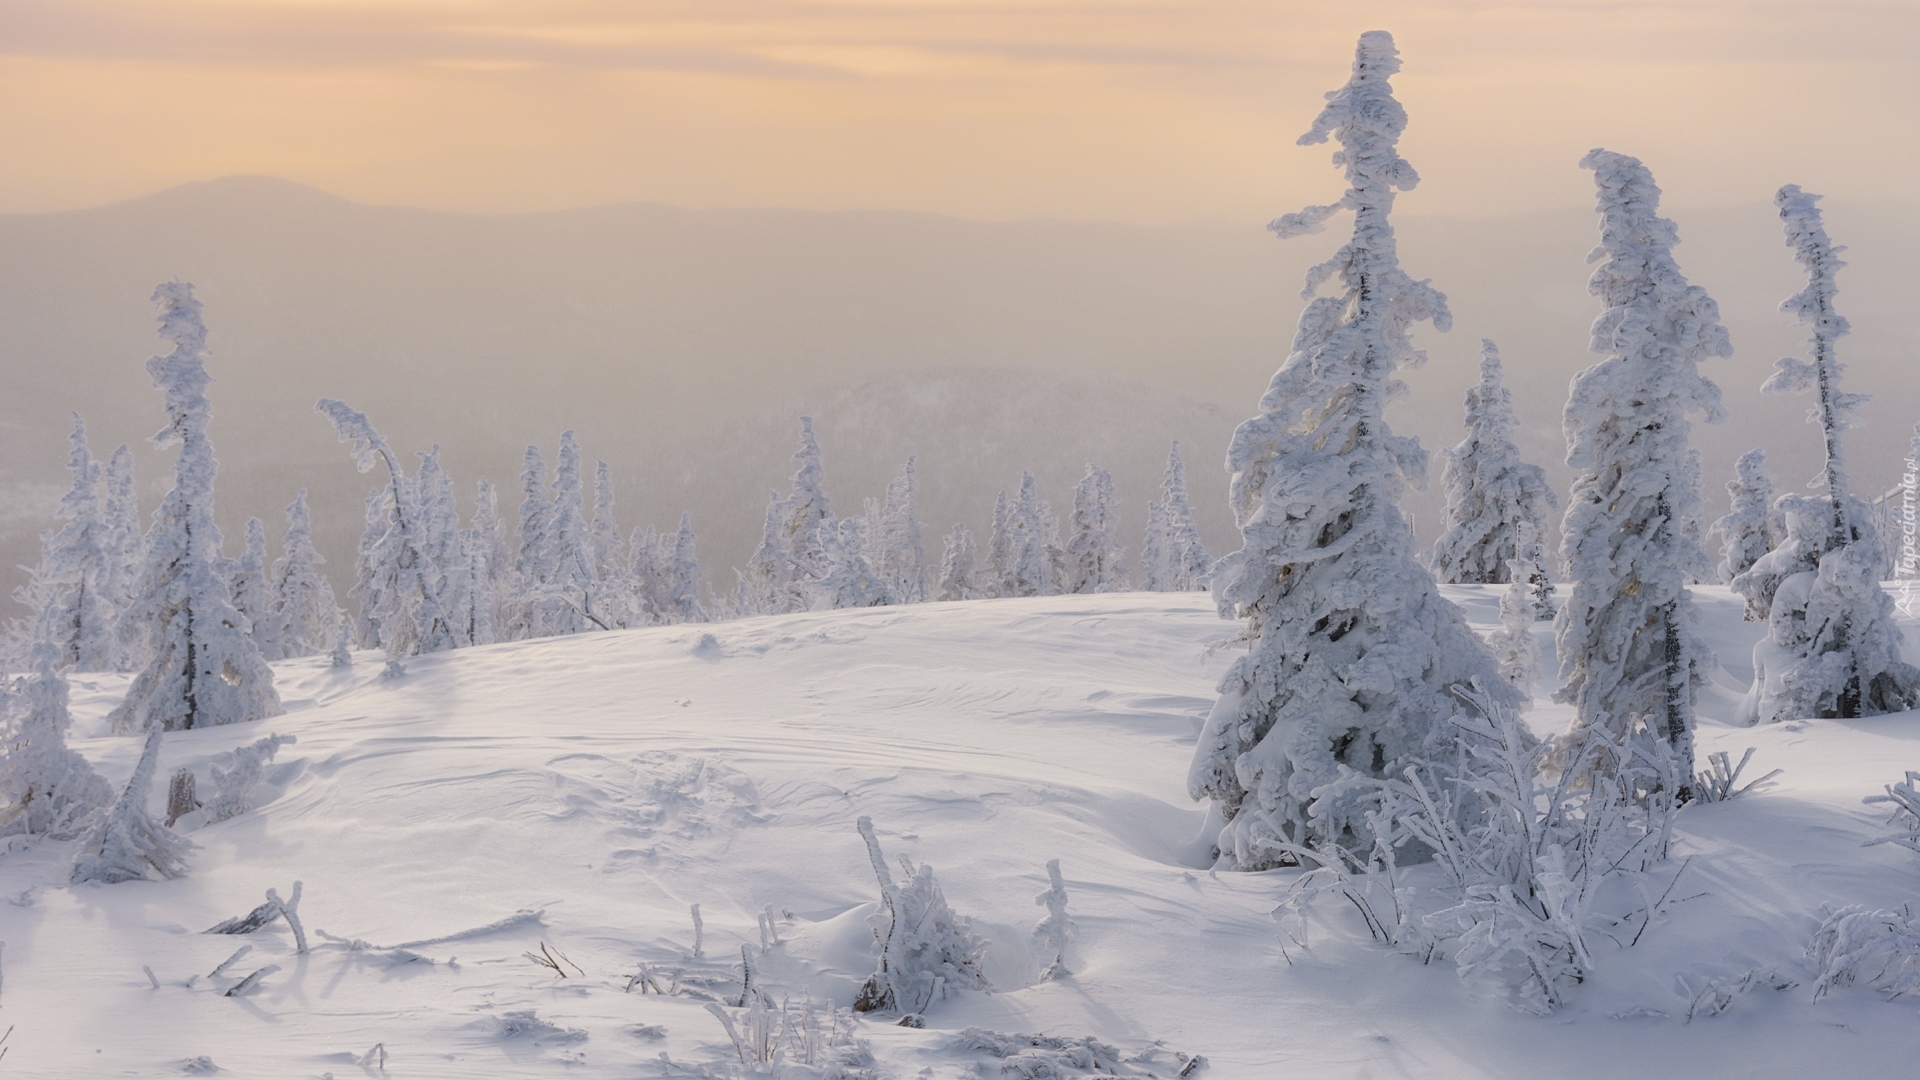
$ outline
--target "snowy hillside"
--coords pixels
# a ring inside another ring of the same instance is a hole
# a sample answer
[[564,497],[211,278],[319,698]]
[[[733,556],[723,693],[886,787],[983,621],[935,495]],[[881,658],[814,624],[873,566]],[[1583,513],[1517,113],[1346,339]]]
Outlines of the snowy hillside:
[[[1913,1003],[1847,987],[1812,1002],[1803,950],[1825,903],[1897,908],[1920,893],[1920,858],[1890,845],[1863,847],[1885,815],[1860,801],[1920,762],[1920,715],[1729,728],[1756,629],[1725,588],[1698,588],[1704,633],[1726,669],[1702,703],[1701,753],[1758,747],[1750,773],[1785,770],[1770,788],[1680,812],[1675,859],[1649,876],[1658,889],[1686,864],[1669,912],[1604,944],[1596,975],[1549,1019],[1516,1012],[1492,988],[1373,944],[1351,907],[1323,896],[1292,935],[1272,916],[1298,870],[1212,874],[1184,779],[1199,723],[1234,648],[1206,649],[1231,631],[1201,594],[1111,594],[841,611],[528,641],[417,657],[392,681],[371,652],[343,672],[318,657],[274,665],[286,715],[258,723],[166,735],[162,770],[220,763],[229,750],[273,732],[297,737],[268,770],[272,798],[252,812],[192,832],[191,874],[177,881],[67,887],[70,844],[20,842],[0,860],[0,1022],[12,1026],[0,1077],[219,1075],[254,1077],[663,1076],[662,1052],[689,1068],[738,1063],[733,1043],[704,1002],[739,997],[742,953],[769,994],[846,1007],[875,962],[868,922],[879,892],[855,820],[870,815],[887,855],[932,864],[948,901],[985,939],[990,991],[933,1005],[922,1029],[853,1021],[877,1076],[1080,1075],[1036,1049],[1009,1059],[1007,1043],[965,1029],[1098,1040],[1137,1060],[1125,1068],[1168,1077],[1199,1053],[1205,1077],[1597,1077],[1663,1075],[1783,1077],[1904,1074],[1920,1031]],[[76,747],[117,783],[130,772],[140,742],[103,733],[124,676],[75,675]],[[1048,860],[1060,859],[1073,924],[1063,978],[1039,981],[1049,957],[1033,936]],[[245,938],[200,933],[298,882],[309,953],[299,956],[284,920]],[[1496,624],[1497,587],[1444,587],[1484,634]],[[1755,968],[1775,975],[1712,1016],[1710,982],[1731,986]],[[1564,724],[1565,709],[1539,703],[1527,717],[1541,731]],[[248,972],[277,964],[244,995],[225,996]],[[1624,891],[1604,906],[1621,915],[1644,904]],[[534,963],[544,943],[566,976]],[[667,996],[629,983],[644,970]],[[1550,625],[1535,634],[1547,669]],[[210,976],[242,944],[252,952]]]

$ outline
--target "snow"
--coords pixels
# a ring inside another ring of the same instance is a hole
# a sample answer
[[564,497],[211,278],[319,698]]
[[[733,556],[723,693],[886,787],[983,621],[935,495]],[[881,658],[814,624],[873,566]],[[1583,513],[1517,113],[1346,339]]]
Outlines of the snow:
[[[877,890],[857,818],[870,815],[887,854],[937,866],[942,893],[984,939],[990,993],[962,991],[931,1007],[918,1030],[882,1017],[851,1021],[882,1076],[994,1076],[1012,1051],[1066,1054],[1089,1038],[1132,1057],[1165,1039],[1166,1052],[1134,1069],[1172,1076],[1179,1052],[1209,1059],[1202,1076],[1634,1077],[1672,1075],[1893,1075],[1910,1070],[1917,1006],[1862,985],[1833,985],[1816,1004],[1807,950],[1827,906],[1895,912],[1920,889],[1920,857],[1894,844],[1861,845],[1888,832],[1886,807],[1862,803],[1920,764],[1920,714],[1730,728],[1760,625],[1742,622],[1739,596],[1696,586],[1701,636],[1721,659],[1699,701],[1701,754],[1757,747],[1750,772],[1786,771],[1759,791],[1680,812],[1667,879],[1685,863],[1674,906],[1630,949],[1596,936],[1596,972],[1551,1019],[1528,1016],[1453,972],[1373,944],[1352,908],[1329,897],[1309,907],[1304,949],[1272,917],[1299,870],[1209,873],[1201,807],[1186,798],[1184,769],[1218,678],[1237,650],[1206,648],[1233,631],[1201,593],[1115,593],[829,611],[518,642],[417,656],[392,680],[370,654],[344,670],[317,656],[273,664],[286,713],[260,722],[166,733],[157,775],[213,765],[272,733],[296,736],[264,770],[249,813],[193,831],[186,878],[68,888],[73,843],[40,842],[0,855],[0,909],[8,1076],[175,1076],[202,1058],[233,1076],[391,1077],[663,1076],[659,1058],[726,1068],[736,1050],[702,998],[626,989],[644,963],[658,980],[737,1002],[743,945],[762,991],[846,1007],[876,961],[869,925]],[[106,733],[105,714],[125,690],[126,675],[75,674],[72,743],[119,789],[132,771],[143,740]],[[1049,860],[1059,859],[1073,923],[1071,974],[1040,979],[1052,957],[1032,933]],[[311,951],[300,956],[284,919],[243,938],[200,933],[296,883]],[[1482,635],[1498,626],[1498,586],[1441,586]],[[1570,714],[1535,685],[1534,731],[1561,730]],[[544,945],[568,962],[565,979],[525,958]],[[692,959],[691,903],[703,912],[705,956]],[[779,942],[762,952],[762,919],[771,904]],[[276,965],[242,996],[223,996],[250,974]],[[1605,895],[1600,908],[1622,914],[1640,901]],[[210,974],[244,943],[254,950],[217,977]],[[1535,644],[1549,658],[1552,628],[1536,623]]]

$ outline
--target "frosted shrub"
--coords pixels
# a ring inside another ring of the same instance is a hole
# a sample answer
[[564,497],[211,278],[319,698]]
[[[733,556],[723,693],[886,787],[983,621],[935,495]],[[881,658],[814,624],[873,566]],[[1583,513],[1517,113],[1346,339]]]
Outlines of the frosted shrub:
[[1908,771],[1903,781],[1886,786],[1884,795],[1870,796],[1863,800],[1869,804],[1890,804],[1895,808],[1887,823],[1895,827],[1893,832],[1866,842],[1868,846],[1886,843],[1892,843],[1920,853],[1920,772]]
[[216,792],[205,804],[206,819],[209,824],[230,819],[255,809],[256,789],[264,777],[265,768],[272,760],[280,746],[297,742],[295,736],[274,734],[248,745],[237,747],[232,753],[233,763],[228,769],[212,766],[211,773]]
[[1045,908],[1047,914],[1033,930],[1046,964],[1040,975],[1042,982],[1069,974],[1066,964],[1066,949],[1074,924],[1067,912],[1067,898],[1058,858],[1046,863],[1050,886],[1034,898],[1035,904]]
[[866,556],[863,535],[867,525],[861,518],[850,518],[824,524],[810,546],[817,554],[811,577],[803,584],[813,609],[831,609],[882,606],[896,602],[886,583],[876,572]]
[[1870,910],[1859,907],[1848,907],[1837,910],[1823,909],[1824,919],[1806,949],[1809,963],[1819,972],[1814,991],[1816,1000],[1834,988],[1858,984],[1870,986],[1896,997],[1920,991],[1920,925],[1909,910]]
[[[1784,522],[1773,508],[1775,486],[1765,472],[1766,456],[1764,450],[1755,448],[1742,455],[1736,463],[1736,479],[1726,484],[1730,501],[1730,512],[1713,523],[1710,531],[1723,537],[1722,557],[1717,567],[1717,581],[1729,585],[1784,538]],[[1745,618],[1753,622],[1765,617],[1764,611],[1756,614],[1750,604]]]
[[950,990],[987,988],[982,963],[986,942],[972,933],[970,920],[955,914],[945,900],[930,865],[915,865],[902,855],[901,864],[907,880],[897,883],[886,865],[869,817],[863,816],[857,821],[882,892],[880,907],[873,916],[872,929],[880,953],[878,969],[865,981],[853,1005],[859,1012],[886,1011],[920,1013]]

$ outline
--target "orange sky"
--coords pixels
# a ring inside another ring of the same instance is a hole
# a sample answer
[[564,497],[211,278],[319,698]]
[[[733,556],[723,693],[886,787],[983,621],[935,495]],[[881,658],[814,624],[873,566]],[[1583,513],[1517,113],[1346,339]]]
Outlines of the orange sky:
[[1401,204],[1408,212],[1477,214],[1588,203],[1590,183],[1574,162],[1594,144],[1644,157],[1677,204],[1761,202],[1784,180],[1844,198],[1911,198],[1920,142],[1920,0],[1431,0],[1425,3],[1271,0],[257,0],[0,0],[0,212],[97,205],[187,181],[239,173],[278,175],[363,201],[467,210],[525,210],[640,199],[696,206],[890,207],[986,218],[1063,217],[1143,222],[1260,221],[1335,190],[1324,148],[1294,148],[1325,92],[1342,82],[1357,32],[1378,26],[1396,33],[1407,67],[1396,84],[1413,117],[1403,148],[1427,181]]

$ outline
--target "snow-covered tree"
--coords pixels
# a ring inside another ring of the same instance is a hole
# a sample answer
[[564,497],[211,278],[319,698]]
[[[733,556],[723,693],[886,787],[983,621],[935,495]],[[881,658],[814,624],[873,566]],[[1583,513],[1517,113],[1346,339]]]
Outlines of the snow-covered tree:
[[742,615],[783,613],[793,609],[790,585],[794,572],[784,541],[782,529],[785,513],[785,500],[776,492],[770,492],[763,523],[763,536],[739,577],[736,601]]
[[1005,489],[1000,489],[993,508],[984,572],[984,593],[991,598],[1015,595],[1010,585],[1016,553],[1013,531],[1013,510]]
[[1576,473],[1561,531],[1572,593],[1556,619],[1556,639],[1563,684],[1554,699],[1576,706],[1569,744],[1595,726],[1619,742],[1641,724],[1667,747],[1684,798],[1694,773],[1692,692],[1711,664],[1711,654],[1696,635],[1689,582],[1709,572],[1702,542],[1699,455],[1688,444],[1692,415],[1716,424],[1725,420],[1718,387],[1698,373],[1699,361],[1733,354],[1716,305],[1705,290],[1688,282],[1672,256],[1678,230],[1657,212],[1660,192],[1647,168],[1636,159],[1597,148],[1581,160],[1595,175],[1602,242],[1591,258],[1605,260],[1591,277],[1589,289],[1606,307],[1594,324],[1590,350],[1607,358],[1575,376],[1564,419],[1569,463]]
[[60,648],[44,638],[31,646],[28,657],[31,671],[10,703],[12,714],[0,763],[0,834],[23,834],[70,840],[84,832],[115,797],[111,788],[65,740],[71,726],[66,675],[60,669]]
[[573,430],[563,431],[554,474],[550,543],[549,576],[537,605],[539,632],[544,635],[564,635],[599,629],[613,629],[618,625],[608,606],[609,595],[596,576],[590,541],[590,528],[585,510],[581,455]]
[[256,517],[249,517],[245,527],[245,543],[242,555],[235,565],[230,584],[235,608],[246,622],[250,632],[264,659],[279,659],[270,622],[274,596],[269,582],[266,539],[263,523]]
[[[1784,519],[1774,508],[1775,492],[1773,483],[1765,472],[1766,456],[1764,450],[1756,448],[1743,454],[1736,463],[1736,479],[1726,484],[1730,499],[1730,512],[1712,523],[1710,532],[1723,537],[1722,556],[1717,568],[1717,581],[1729,584],[1784,539]],[[1749,610],[1746,616],[1749,620],[1764,620],[1767,612]]]
[[1005,567],[1002,574],[999,595],[1010,597],[1050,596],[1059,592],[1052,553],[1049,549],[1050,513],[1038,497],[1036,480],[1030,472],[1023,472],[1018,494],[1007,512],[1005,525],[1006,541]]
[[[1311,232],[1343,206],[1356,213],[1352,239],[1310,274],[1294,346],[1261,400],[1260,414],[1240,425],[1229,448],[1230,498],[1244,542],[1213,571],[1212,588],[1223,615],[1244,618],[1249,651],[1229,671],[1203,728],[1189,775],[1190,794],[1214,803],[1221,865],[1252,870],[1289,863],[1293,845],[1371,845],[1360,800],[1320,798],[1315,791],[1343,776],[1395,777],[1439,741],[1450,740],[1456,690],[1477,678],[1503,701],[1518,698],[1498,675],[1488,650],[1416,558],[1414,536],[1397,503],[1408,481],[1425,476],[1426,456],[1414,439],[1393,435],[1383,416],[1388,401],[1404,391],[1393,371],[1422,358],[1409,339],[1412,323],[1428,319],[1444,330],[1450,322],[1443,295],[1400,269],[1390,217],[1395,189],[1411,189],[1418,177],[1395,147],[1407,119],[1388,82],[1401,65],[1390,34],[1362,34],[1348,84],[1333,94],[1301,144],[1337,139],[1349,189],[1339,202],[1283,216],[1269,227],[1282,238]],[[1313,297],[1331,279],[1341,286],[1333,296]]]
[[140,640],[148,661],[133,679],[123,702],[109,715],[114,728],[123,732],[180,730],[257,720],[281,712],[271,672],[233,603],[228,582],[220,572],[220,536],[213,519],[214,480],[217,466],[206,432],[211,407],[205,392],[211,380],[204,367],[206,332],[191,285],[176,281],[159,285],[152,296],[160,310],[160,335],[175,346],[170,354],[150,357],[146,366],[155,386],[163,391],[169,425],[154,437],[156,446],[180,445],[173,486],[157,510],[146,548],[146,562],[122,620],[123,636]]
[[1116,500],[1112,478],[1106,470],[1090,463],[1084,476],[1076,487],[1069,536],[1064,548],[1060,591],[1071,594],[1115,591],[1123,586],[1125,570],[1121,565],[1121,549],[1115,532]]
[[661,554],[657,606],[662,622],[683,623],[707,621],[708,615],[700,601],[700,588],[704,576],[698,562],[695,549],[696,541],[689,512],[683,512],[678,528],[670,537],[662,537],[659,545]]
[[513,563],[508,638],[515,640],[536,636],[542,632],[538,628],[538,598],[551,577],[553,504],[548,485],[547,467],[537,445],[528,445],[522,475],[522,501],[519,507]]
[[1506,575],[1507,584],[1499,603],[1501,628],[1490,637],[1489,643],[1501,674],[1517,689],[1530,698],[1537,665],[1532,629],[1539,616],[1534,584],[1540,577],[1536,565],[1540,548],[1532,522],[1522,522],[1514,538],[1517,555],[1511,562]]
[[140,519],[134,459],[130,448],[123,444],[110,457],[104,476],[103,519],[106,526],[106,544],[108,559],[113,569],[112,594],[117,608],[125,606],[144,565],[144,528]]
[[1197,591],[1207,589],[1214,562],[1200,541],[1189,499],[1184,465],[1179,452],[1179,443],[1175,441],[1170,452],[1159,500],[1165,528],[1164,550],[1167,569],[1165,591]]
[[1147,503],[1147,522],[1141,550],[1139,587],[1141,591],[1158,592],[1171,591],[1170,583],[1172,575],[1167,555],[1167,524],[1164,508],[1157,498]]
[[820,525],[820,535],[811,541],[810,547],[817,552],[811,574],[805,583],[813,610],[881,606],[893,603],[894,599],[886,583],[873,568],[866,555],[867,546],[863,533],[867,525],[861,518],[847,518],[837,522],[829,521]]
[[298,740],[293,736],[275,734],[232,749],[232,767],[224,769],[215,764],[211,770],[215,793],[204,805],[207,824],[224,821],[248,812],[256,807],[258,799],[257,789],[264,779],[266,766],[271,762],[281,745],[294,743]]
[[427,511],[419,504],[419,485],[405,475],[394,452],[365,415],[334,399],[322,399],[315,405],[335,426],[340,441],[349,443],[357,469],[366,473],[384,462],[388,473],[388,484],[370,497],[368,524],[361,543],[354,592],[359,600],[363,647],[383,648],[394,665],[402,657],[450,649],[458,644],[441,592],[443,572],[430,558],[427,547],[440,541],[431,534]]
[[270,645],[262,648],[269,660],[315,655],[329,650],[337,636],[339,616],[335,595],[325,575],[318,568],[324,561],[312,543],[310,516],[306,502],[306,488],[302,488],[285,511],[288,523],[279,558],[273,563],[269,576],[274,597],[268,621]]
[[1483,339],[1479,384],[1466,393],[1466,439],[1443,453],[1446,500],[1442,535],[1436,543],[1430,564],[1437,579],[1444,583],[1506,584],[1509,564],[1525,557],[1541,574],[1544,570],[1522,550],[1517,539],[1523,526],[1541,535],[1559,502],[1547,482],[1543,468],[1523,462],[1515,438],[1518,425],[1510,391],[1504,386],[1500,354],[1493,340]]
[[69,456],[70,486],[56,510],[61,527],[41,535],[42,555],[28,585],[16,592],[16,599],[34,610],[33,633],[56,649],[59,664],[85,671],[115,670],[121,666],[124,650],[116,629],[122,601],[116,542],[100,497],[102,470],[89,451],[84,420],[74,413]]
[[617,626],[644,625],[645,620],[634,621],[634,584],[630,575],[629,561],[614,512],[614,491],[609,464],[603,460],[596,464],[593,507],[588,546],[603,608],[610,623]]
[[143,752],[125,789],[89,831],[82,844],[69,877],[72,884],[94,882],[107,884],[146,879],[149,869],[169,880],[186,874],[185,854],[195,846],[152,818],[147,807],[164,729],[155,724],[148,732]]
[[440,461],[440,447],[436,444],[429,451],[417,453],[421,464],[412,480],[414,495],[424,533],[421,550],[435,570],[434,588],[449,616],[449,625],[454,624],[451,614],[457,597],[464,591],[465,562],[462,550],[462,533],[457,502],[451,477]]
[[1901,633],[1892,620],[1893,603],[1878,582],[1888,560],[1868,510],[1848,494],[1841,440],[1842,431],[1858,424],[1866,396],[1839,390],[1844,367],[1835,356],[1837,340],[1851,331],[1847,319],[1835,312],[1836,272],[1844,265],[1826,233],[1815,196],[1788,184],[1776,196],[1788,243],[1810,279],[1807,287],[1784,301],[1781,309],[1811,328],[1812,361],[1785,357],[1762,389],[1766,392],[1818,391],[1817,405],[1808,418],[1821,424],[1825,442],[1824,511],[1820,529],[1810,529],[1813,507],[1802,496],[1787,513],[1801,518],[1802,530],[1735,580],[1735,588],[1757,602],[1769,577],[1777,581],[1768,607],[1769,636],[1755,648],[1754,716],[1764,721],[1804,717],[1853,717],[1903,711],[1920,702],[1920,672],[1900,658]]
[[896,603],[917,603],[925,600],[927,568],[923,527],[917,516],[917,490],[916,459],[909,456],[901,474],[889,483],[877,516],[870,513],[868,517],[873,545],[872,561],[876,572],[886,584]]
[[449,606],[456,634],[462,645],[483,645],[498,640],[501,611],[509,568],[509,558],[496,494],[490,482],[483,479],[478,482],[475,512],[468,528],[461,534],[460,555],[465,569],[459,577],[460,587]]
[[963,523],[956,523],[944,540],[942,562],[936,599],[940,601],[955,601],[976,599],[982,596],[975,583],[975,570],[976,546],[972,534]]

